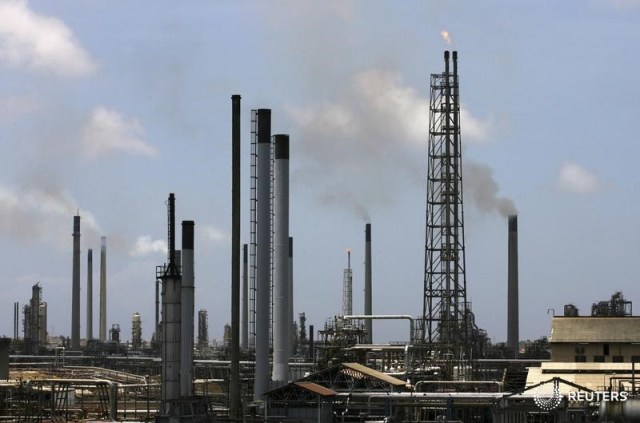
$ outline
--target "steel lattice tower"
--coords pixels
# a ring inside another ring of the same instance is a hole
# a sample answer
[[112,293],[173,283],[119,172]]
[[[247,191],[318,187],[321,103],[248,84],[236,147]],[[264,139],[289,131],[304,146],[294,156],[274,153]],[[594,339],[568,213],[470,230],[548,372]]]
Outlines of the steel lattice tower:
[[463,203],[461,155],[459,90],[457,68],[457,51],[452,53],[453,72],[450,72],[449,51],[444,53],[445,65],[444,73],[430,75],[430,124],[428,146],[428,170],[427,193],[425,268],[424,291],[424,330],[422,335],[427,343],[431,344],[442,354],[446,354],[454,360],[469,358],[467,352],[467,317]]

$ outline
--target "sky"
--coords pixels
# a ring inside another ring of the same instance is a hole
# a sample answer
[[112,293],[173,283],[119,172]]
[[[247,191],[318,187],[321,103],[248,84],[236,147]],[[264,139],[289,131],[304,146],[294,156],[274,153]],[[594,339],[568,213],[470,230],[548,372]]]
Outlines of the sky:
[[[621,290],[628,300],[640,302],[636,264],[640,249],[637,118],[640,114],[640,0],[506,1],[221,1],[209,2],[73,0],[45,1],[0,0],[0,236],[2,272],[0,279],[0,335],[13,336],[13,302],[27,303],[33,284],[40,282],[49,311],[47,328],[51,335],[71,335],[72,216],[81,215],[81,335],[86,336],[86,251],[94,249],[94,334],[98,333],[97,290],[100,236],[107,236],[108,326],[120,324],[122,340],[131,340],[131,315],[141,313],[144,340],[153,334],[155,269],[166,257],[166,198],[175,192],[177,220],[195,220],[196,308],[208,310],[210,339],[221,339],[224,325],[230,322],[231,210],[231,94],[242,95],[242,243],[249,241],[250,109],[272,108],[272,132],[291,135],[290,233],[294,238],[294,314],[303,312],[316,329],[340,311],[346,248],[352,249],[354,313],[363,312],[364,226],[372,222],[374,314],[423,314],[429,75],[443,71],[443,50],[459,51],[467,289],[477,323],[496,343],[506,340],[507,226],[505,215],[513,207],[519,215],[520,335],[523,340],[549,336],[551,317],[570,302],[589,315],[591,305]],[[375,342],[407,340],[407,323],[373,322]]]

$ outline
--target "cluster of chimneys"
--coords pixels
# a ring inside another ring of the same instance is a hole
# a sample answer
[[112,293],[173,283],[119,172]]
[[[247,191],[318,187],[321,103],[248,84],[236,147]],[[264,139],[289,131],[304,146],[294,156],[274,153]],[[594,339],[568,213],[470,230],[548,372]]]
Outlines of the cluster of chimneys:
[[[80,350],[80,257],[81,253],[80,244],[80,215],[75,215],[73,221],[73,253],[72,276],[72,293],[71,346],[72,350]],[[107,341],[107,325],[106,321],[107,317],[106,307],[107,303],[106,252],[106,237],[102,236],[101,241],[100,283],[99,290],[100,299],[99,306],[99,341]],[[86,340],[93,339],[93,266],[92,249],[88,249],[87,278],[87,293]]]

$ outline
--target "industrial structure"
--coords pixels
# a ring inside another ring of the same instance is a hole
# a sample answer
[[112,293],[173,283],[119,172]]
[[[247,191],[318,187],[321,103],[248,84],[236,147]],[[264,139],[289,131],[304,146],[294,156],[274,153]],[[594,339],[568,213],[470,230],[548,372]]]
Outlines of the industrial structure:
[[[420,317],[406,314],[373,314],[372,224],[364,223],[363,314],[354,313],[354,291],[350,249],[342,280],[341,314],[329,318],[317,333],[302,311],[297,326],[294,322],[293,240],[289,228],[290,137],[286,134],[272,135],[270,108],[251,111],[251,147],[249,219],[249,243],[242,246],[240,234],[240,95],[232,95],[232,149],[231,324],[225,324],[222,346],[210,341],[207,309],[199,309],[195,336],[195,222],[183,219],[181,250],[176,249],[176,198],[172,192],[167,201],[167,262],[155,268],[155,316],[151,346],[143,340],[142,319],[137,311],[131,315],[131,344],[121,338],[120,324],[113,323],[107,337],[107,288],[106,237],[101,237],[99,339],[92,339],[92,249],[88,249],[86,345],[80,340],[80,216],[74,216],[72,277],[71,338],[47,339],[47,308],[39,282],[33,286],[31,299],[24,307],[24,338],[19,340],[19,304],[14,303],[14,339],[0,341],[0,378],[4,377],[5,350],[12,349],[10,372],[0,387],[0,419],[6,421],[115,421],[198,422],[219,421],[242,422],[288,421],[305,422],[517,422],[640,421],[640,400],[634,365],[640,360],[640,318],[632,315],[632,304],[618,291],[609,300],[594,302],[589,316],[581,316],[575,305],[566,304],[563,316],[553,316],[550,339],[540,339],[535,345],[519,340],[517,216],[508,217],[507,343],[492,345],[486,332],[477,327],[467,296],[465,255],[458,57],[456,52],[444,52],[444,72],[431,75],[430,85],[425,254]],[[394,320],[406,323],[407,342],[374,343],[373,320]],[[604,401],[602,396],[615,394],[618,401]]]
[[445,72],[431,75],[430,115],[429,122],[426,233],[423,322],[424,330],[423,336],[426,343],[434,345],[434,349],[455,359],[465,361],[470,358],[468,331],[469,326],[465,261],[463,197],[461,162],[460,106],[457,61],[457,52],[452,52],[451,59],[448,51],[444,54]]

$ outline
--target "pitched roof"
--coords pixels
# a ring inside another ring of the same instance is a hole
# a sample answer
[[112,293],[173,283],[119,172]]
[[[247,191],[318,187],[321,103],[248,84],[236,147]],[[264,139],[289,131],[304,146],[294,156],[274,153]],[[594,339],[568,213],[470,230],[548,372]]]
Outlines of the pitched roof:
[[312,382],[293,382],[293,384],[297,386],[317,394],[321,396],[333,396],[338,393],[330,389],[322,386]]

